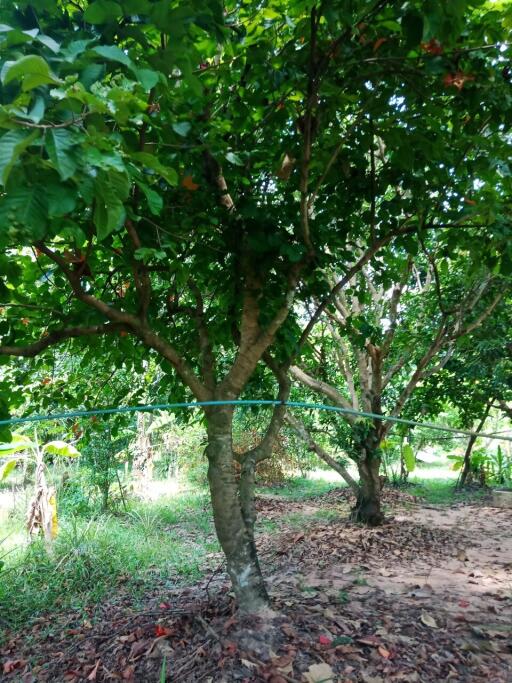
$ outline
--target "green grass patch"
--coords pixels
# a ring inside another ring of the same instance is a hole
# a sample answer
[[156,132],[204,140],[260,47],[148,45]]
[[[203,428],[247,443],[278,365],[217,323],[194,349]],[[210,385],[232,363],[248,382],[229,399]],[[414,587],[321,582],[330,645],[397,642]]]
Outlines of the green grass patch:
[[[22,628],[42,614],[69,609],[82,610],[117,592],[121,586],[135,597],[158,580],[169,581],[173,583],[195,581],[201,576],[208,563],[208,555],[219,550],[205,493],[182,494],[154,503],[136,503],[128,513],[120,515],[99,515],[89,521],[80,516],[60,518],[60,533],[49,551],[41,540],[12,549],[3,559],[4,565],[0,573],[0,612],[3,622],[14,628]],[[23,538],[22,519],[12,519],[0,529],[0,539],[4,538],[6,530],[18,539]],[[0,547],[0,557],[5,553],[3,543]]]
[[316,479],[302,478],[288,479],[285,484],[276,486],[258,488],[258,493],[264,493],[281,496],[287,499],[296,501],[310,499],[326,493],[334,489],[344,487],[344,483],[328,481],[320,478]]

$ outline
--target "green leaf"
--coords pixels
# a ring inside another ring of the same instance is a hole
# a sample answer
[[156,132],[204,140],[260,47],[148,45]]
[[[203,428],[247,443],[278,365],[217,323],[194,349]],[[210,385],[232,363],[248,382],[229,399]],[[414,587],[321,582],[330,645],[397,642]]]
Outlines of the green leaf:
[[131,68],[132,70],[138,80],[141,84],[144,89],[148,92],[155,87],[159,80],[160,76],[158,72],[148,69]]
[[226,160],[230,163],[238,166],[242,166],[245,164],[242,160],[237,154],[232,152],[228,152],[226,155]]
[[96,189],[94,220],[97,230],[97,236],[100,241],[104,239],[110,234],[122,226],[126,217],[126,212],[124,207],[124,203],[129,194],[130,186],[128,178],[123,174],[112,171],[110,172],[100,171],[95,185]]
[[74,134],[68,130],[64,129],[50,129],[47,134],[45,148],[54,166],[58,172],[62,180],[66,180],[72,176],[76,170],[77,165],[71,153],[70,153],[76,143],[76,138]]
[[51,185],[47,187],[46,193],[48,205],[48,213],[49,217],[61,217],[71,213],[75,209],[77,202],[77,191],[61,185]]
[[402,455],[404,463],[408,472],[412,472],[415,468],[416,465],[414,452],[410,444],[405,444],[402,450]]
[[23,152],[40,134],[36,131],[31,132],[21,129],[16,129],[6,132],[0,139],[0,182],[5,186],[12,168]]
[[51,73],[49,65],[42,57],[34,55],[29,55],[21,58],[14,62],[7,63],[2,70],[1,78],[3,83],[7,84],[17,79],[22,81],[22,90],[27,91],[44,84],[56,84],[60,83],[59,79]]
[[145,184],[139,182],[138,185],[143,192],[146,198],[148,205],[148,207],[153,215],[159,215],[163,208],[163,200],[161,196],[154,190]]
[[43,97],[37,96],[35,100],[33,105],[26,117],[30,120],[35,123],[39,123],[44,116],[45,110],[45,101]]
[[14,433],[10,442],[2,443],[0,445],[0,457],[4,457],[4,456],[22,452],[29,449],[35,448],[36,446],[30,439],[30,438],[25,435]]
[[51,454],[56,455],[67,457],[78,457],[80,453],[73,445],[68,443],[61,440],[55,440],[48,443],[44,445],[42,449],[43,451]]
[[43,238],[47,222],[47,202],[44,188],[39,186],[19,186],[9,191],[9,193],[0,198],[0,225],[8,234],[10,229],[26,235],[31,241]]
[[0,481],[4,481],[8,476],[15,468],[17,464],[18,460],[14,459],[6,462],[0,468]]
[[133,159],[139,162],[148,169],[153,171],[157,174],[164,178],[169,185],[174,186],[178,185],[178,174],[174,169],[163,165],[155,156],[147,152],[139,152],[131,155]]
[[93,51],[100,56],[108,60],[113,61],[119,62],[127,66],[131,67],[132,63],[130,59],[122,49],[116,46],[109,46],[104,45],[93,48]]
[[191,125],[190,122],[185,121],[183,122],[173,123],[172,126],[173,130],[179,135],[183,137],[184,137],[188,134],[191,129]]
[[123,13],[120,5],[112,0],[96,0],[88,6],[84,13],[84,20],[91,24],[100,24],[112,22],[121,17]]
[[58,53],[60,49],[60,44],[55,41],[54,39],[49,36],[43,34],[39,34],[36,38],[36,40],[44,45],[54,53]]

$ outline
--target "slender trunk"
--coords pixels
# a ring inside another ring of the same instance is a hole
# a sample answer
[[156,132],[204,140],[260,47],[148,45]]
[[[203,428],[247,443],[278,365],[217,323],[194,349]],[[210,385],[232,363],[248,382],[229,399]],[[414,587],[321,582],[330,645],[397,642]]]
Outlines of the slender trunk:
[[379,474],[380,469],[381,459],[376,448],[368,446],[363,446],[357,463],[359,475],[359,493],[357,497],[356,503],[351,513],[351,517],[354,521],[363,523],[369,526],[380,526],[384,521],[384,516],[381,510],[381,482]]
[[302,422],[290,413],[288,413],[285,418],[287,422],[305,442],[308,446],[309,450],[313,451],[321,459],[341,476],[356,495],[359,495],[359,486],[344,466],[328,454],[312,437]]
[[457,488],[462,489],[471,479],[470,475],[471,473],[471,459],[472,451],[478,437],[478,433],[483,429],[491,408],[494,399],[490,399],[487,404],[483,415],[475,431],[475,435],[470,436],[464,455],[464,461],[459,482]]
[[234,467],[235,462],[232,445],[232,426],[233,408],[229,406],[216,407],[206,410],[207,422],[208,445],[206,451],[209,463],[208,475],[215,526],[218,538],[226,557],[227,569],[240,610],[247,613],[254,613],[269,605],[269,599],[259,565],[254,540],[253,532],[255,515],[254,510],[254,467],[248,467],[242,474],[240,489]]

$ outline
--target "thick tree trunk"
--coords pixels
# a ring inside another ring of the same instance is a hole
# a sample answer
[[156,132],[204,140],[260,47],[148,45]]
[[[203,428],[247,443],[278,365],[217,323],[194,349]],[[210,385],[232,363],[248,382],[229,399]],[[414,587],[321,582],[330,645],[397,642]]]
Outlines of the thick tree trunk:
[[234,466],[235,462],[232,445],[232,425],[233,409],[229,405],[207,409],[207,423],[208,445],[206,451],[209,463],[208,475],[215,526],[218,538],[226,557],[227,568],[240,611],[247,613],[256,613],[269,605],[269,599],[259,565],[253,534],[255,517],[254,506],[254,466],[242,471],[241,486],[239,487]]
[[381,482],[379,474],[381,460],[376,450],[371,449],[364,447],[357,463],[359,475],[359,493],[357,497],[356,503],[351,513],[351,518],[355,521],[363,523],[369,526],[380,526],[384,521],[384,516],[381,510]]

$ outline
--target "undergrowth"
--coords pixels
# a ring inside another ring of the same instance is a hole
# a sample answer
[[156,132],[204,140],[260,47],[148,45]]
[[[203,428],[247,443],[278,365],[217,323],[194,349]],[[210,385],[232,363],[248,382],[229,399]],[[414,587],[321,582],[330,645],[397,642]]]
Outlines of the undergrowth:
[[[133,504],[127,513],[116,515],[97,515],[88,520],[81,516],[61,514],[60,530],[51,550],[40,540],[9,549],[3,560],[4,564],[0,572],[0,611],[3,627],[20,628],[39,616],[57,610],[74,609],[80,611],[117,591],[122,585],[132,596],[158,581],[184,582],[198,580],[208,563],[208,555],[219,550],[204,493],[177,495],[169,500]],[[6,521],[5,530],[21,539],[22,515]],[[5,535],[3,526],[0,530],[0,541]]]

